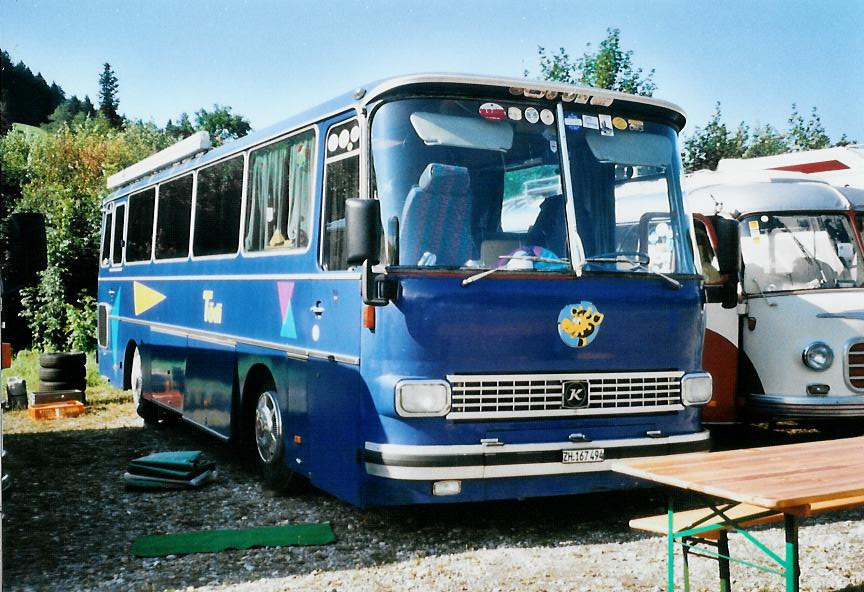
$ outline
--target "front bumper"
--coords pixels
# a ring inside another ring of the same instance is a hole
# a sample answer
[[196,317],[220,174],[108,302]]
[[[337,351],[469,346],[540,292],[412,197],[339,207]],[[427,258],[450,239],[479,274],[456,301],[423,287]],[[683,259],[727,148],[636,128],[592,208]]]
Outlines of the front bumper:
[[[367,474],[389,479],[415,481],[459,480],[571,475],[581,473],[610,472],[612,462],[621,459],[668,455],[709,450],[711,444],[710,433],[704,430],[697,433],[656,438],[605,440],[578,443],[558,442],[537,444],[459,445],[430,446],[366,443],[363,457]],[[562,463],[563,451],[597,449],[605,449],[605,458],[602,462]]]
[[795,419],[864,417],[864,395],[836,396],[797,396],[754,394],[750,394],[747,399],[747,406],[749,413],[755,416],[765,418],[784,418]]

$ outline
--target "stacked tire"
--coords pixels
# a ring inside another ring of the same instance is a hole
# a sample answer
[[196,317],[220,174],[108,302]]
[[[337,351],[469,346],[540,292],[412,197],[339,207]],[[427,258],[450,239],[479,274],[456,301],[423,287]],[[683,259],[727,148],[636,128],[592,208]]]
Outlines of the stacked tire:
[[40,355],[39,361],[40,365],[39,371],[40,387],[40,392],[52,392],[78,390],[84,393],[86,389],[86,354],[82,352],[65,352],[61,353],[48,353]]

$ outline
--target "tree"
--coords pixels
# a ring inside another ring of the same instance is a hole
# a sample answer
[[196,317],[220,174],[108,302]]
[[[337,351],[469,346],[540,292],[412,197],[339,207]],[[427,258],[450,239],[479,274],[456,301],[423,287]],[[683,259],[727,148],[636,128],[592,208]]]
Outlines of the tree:
[[94,347],[95,308],[94,303],[98,268],[101,198],[105,195],[107,176],[169,145],[173,140],[153,124],[128,123],[122,130],[112,128],[105,117],[85,117],[63,125],[54,133],[28,134],[14,130],[0,140],[0,164],[3,170],[3,207],[7,204],[8,191],[10,210],[42,212],[46,219],[48,246],[48,268],[42,273],[39,285],[25,292],[22,315],[28,320],[36,347],[59,350]]
[[788,119],[789,127],[788,137],[791,151],[802,151],[826,148],[831,145],[830,139],[823,126],[816,107],[812,108],[809,120],[805,122],[803,117],[798,113],[797,106],[794,102],[792,105],[792,112]]
[[713,116],[704,128],[696,127],[692,136],[685,140],[684,165],[687,172],[707,168],[715,171],[720,158],[740,158],[744,156],[748,140],[749,130],[742,121],[735,132],[730,131],[721,120],[721,106],[718,100]]
[[21,123],[34,126],[38,126],[46,122],[48,117],[65,98],[62,88],[55,83],[49,85],[41,74],[34,75],[28,67],[21,61],[14,65],[10,53],[0,50],[0,71],[2,71],[2,84],[0,84],[0,134],[5,134],[13,123]]
[[214,103],[212,111],[207,111],[204,107],[195,113],[195,129],[207,131],[210,135],[213,146],[218,146],[230,140],[245,136],[251,129],[251,124],[243,116],[232,114],[231,106],[221,106]]
[[789,147],[785,135],[769,124],[755,128],[749,140],[749,143],[742,157],[749,158],[775,155],[785,153],[789,151]]
[[195,131],[187,113],[183,111],[178,118],[176,124],[169,119],[166,124],[165,131],[167,134],[178,139],[183,139],[192,135]]
[[119,104],[119,100],[117,96],[118,86],[118,80],[109,63],[105,62],[103,66],[103,70],[99,78],[99,85],[100,111],[111,125],[116,128],[120,127],[122,120],[117,111]]
[[573,84],[580,84],[646,96],[652,96],[657,87],[653,80],[654,68],[644,75],[642,68],[634,68],[632,60],[633,50],[624,51],[621,47],[620,38],[620,30],[616,28],[607,28],[607,38],[600,42],[597,51],[592,51],[589,42],[583,56],[574,62],[564,48],[559,48],[558,54],[547,54],[544,47],[538,46],[541,75],[543,79]]

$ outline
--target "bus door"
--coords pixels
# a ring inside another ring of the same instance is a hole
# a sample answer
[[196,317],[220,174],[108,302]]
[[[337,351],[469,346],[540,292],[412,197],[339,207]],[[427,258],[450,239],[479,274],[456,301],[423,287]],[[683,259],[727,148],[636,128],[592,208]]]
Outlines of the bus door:
[[[703,421],[715,423],[733,422],[738,420],[738,410],[741,404],[737,396],[737,381],[740,351],[739,326],[739,315],[736,308],[726,309],[719,303],[707,303],[706,308],[706,326],[702,365],[713,377],[713,398],[703,409]],[[703,274],[706,285],[721,284],[723,279],[719,272],[715,249],[717,237],[709,220],[701,214],[694,214],[694,224],[698,254],[701,260]]]

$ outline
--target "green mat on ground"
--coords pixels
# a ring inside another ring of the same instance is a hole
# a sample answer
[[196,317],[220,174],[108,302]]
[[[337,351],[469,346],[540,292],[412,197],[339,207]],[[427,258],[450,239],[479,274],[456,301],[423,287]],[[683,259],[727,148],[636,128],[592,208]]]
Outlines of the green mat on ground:
[[245,549],[264,546],[317,545],[328,544],[335,541],[335,536],[328,521],[324,523],[308,523],[257,528],[212,530],[139,537],[133,541],[131,551],[134,556],[149,557],[207,552],[216,552],[228,549]]

